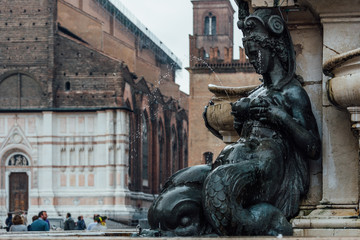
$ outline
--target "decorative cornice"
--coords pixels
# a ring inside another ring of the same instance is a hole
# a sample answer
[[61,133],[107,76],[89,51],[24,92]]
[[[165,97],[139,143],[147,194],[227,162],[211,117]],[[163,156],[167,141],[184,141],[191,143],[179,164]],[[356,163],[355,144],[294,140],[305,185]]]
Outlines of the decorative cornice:
[[360,13],[358,12],[354,12],[352,13],[330,13],[320,14],[321,23],[343,23],[356,22],[360,22]]

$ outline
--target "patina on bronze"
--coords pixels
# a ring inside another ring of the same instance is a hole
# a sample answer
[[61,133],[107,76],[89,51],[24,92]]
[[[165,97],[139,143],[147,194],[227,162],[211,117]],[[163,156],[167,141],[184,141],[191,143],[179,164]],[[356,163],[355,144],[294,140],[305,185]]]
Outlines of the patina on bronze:
[[318,159],[320,152],[320,142],[316,122],[312,112],[309,98],[301,84],[302,77],[295,75],[295,57],[291,39],[283,19],[272,9],[260,9],[249,15],[247,5],[240,1],[238,5],[246,8],[240,11],[238,27],[244,32],[243,41],[247,56],[257,72],[262,75],[263,84],[232,104],[232,113],[235,119],[234,126],[240,137],[238,141],[224,148],[213,164],[186,168],[174,174],[164,187],[159,197],[155,200],[148,213],[150,227],[165,236],[189,236],[213,234],[229,236],[244,235],[292,235],[292,228],[288,220],[297,214],[301,197],[307,193],[309,183],[308,168],[308,159]]

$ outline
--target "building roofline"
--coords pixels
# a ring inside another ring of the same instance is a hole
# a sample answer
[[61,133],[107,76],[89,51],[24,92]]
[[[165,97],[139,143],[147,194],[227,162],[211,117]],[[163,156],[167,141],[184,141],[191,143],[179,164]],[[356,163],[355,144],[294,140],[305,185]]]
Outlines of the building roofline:
[[166,61],[167,60],[173,62],[176,69],[182,69],[182,63],[178,57],[165,45],[141,22],[137,18],[118,0],[96,0],[119,21],[123,23],[133,34],[142,38],[146,41],[143,44],[147,47],[153,50],[156,56],[160,58],[160,60]]

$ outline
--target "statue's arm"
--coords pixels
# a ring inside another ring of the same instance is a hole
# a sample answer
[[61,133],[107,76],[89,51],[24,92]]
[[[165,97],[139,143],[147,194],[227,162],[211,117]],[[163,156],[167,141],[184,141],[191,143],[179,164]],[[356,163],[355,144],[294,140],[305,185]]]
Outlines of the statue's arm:
[[295,142],[296,146],[304,152],[309,158],[316,159],[319,157],[321,148],[320,140],[319,138],[316,121],[312,112],[309,98],[306,92],[299,85],[285,90],[283,93],[290,110],[287,112],[284,108],[284,106],[276,105],[270,105],[266,107],[250,107],[250,113],[251,117],[260,121],[269,122],[285,133],[290,140]]
[[245,97],[243,98],[241,98],[235,102],[231,104],[232,108],[232,112],[231,113],[234,117],[234,127],[238,134],[241,135],[242,127],[244,122],[249,118],[250,100],[249,98]]
[[321,147],[316,121],[311,109],[311,105],[310,100],[307,94],[303,88],[298,86],[294,86],[284,91],[285,98],[290,106],[290,111],[292,111],[288,113],[285,111],[280,111],[277,109],[273,109],[273,111],[278,113],[273,114],[275,119],[290,139],[295,142],[296,146],[300,149],[309,157],[313,159],[317,159],[320,155]]
[[289,100],[292,107],[292,116],[291,116],[284,120],[287,133],[288,131],[293,138],[296,145],[306,153],[309,157],[313,159],[317,159],[320,155],[321,149],[321,144],[316,121],[314,116],[312,112],[310,100],[307,94],[303,88],[297,88],[293,90],[294,92],[289,94]]

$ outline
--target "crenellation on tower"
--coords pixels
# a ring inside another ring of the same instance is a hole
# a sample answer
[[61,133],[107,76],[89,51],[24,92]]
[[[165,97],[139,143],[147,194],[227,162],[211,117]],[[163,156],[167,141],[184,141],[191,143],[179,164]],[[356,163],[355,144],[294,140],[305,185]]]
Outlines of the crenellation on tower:
[[233,59],[233,47],[224,47],[224,62],[227,63],[231,63]]
[[[200,0],[198,1],[192,1],[193,5],[193,14],[194,18],[193,29],[193,35],[189,35],[190,45],[190,67],[195,67],[206,63],[215,66],[219,69],[229,67],[233,68],[241,67],[235,71],[242,71],[242,64],[247,64],[246,69],[251,67],[242,48],[240,48],[240,59],[234,59],[233,46],[234,10],[229,0],[220,0],[212,1]],[[224,71],[229,71],[229,69],[224,69]]]

